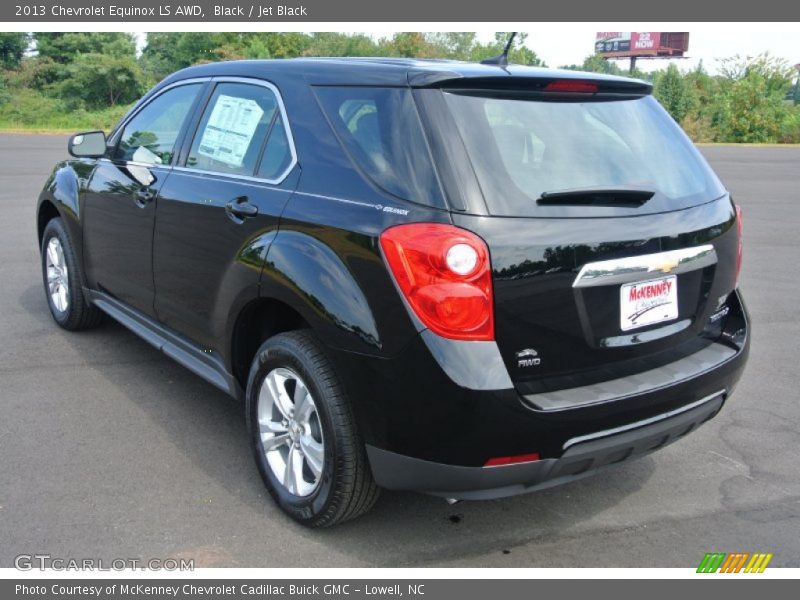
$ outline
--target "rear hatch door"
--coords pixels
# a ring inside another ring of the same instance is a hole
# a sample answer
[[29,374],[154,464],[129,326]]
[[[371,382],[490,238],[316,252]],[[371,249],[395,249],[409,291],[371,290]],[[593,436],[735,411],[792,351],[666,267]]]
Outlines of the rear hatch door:
[[512,378],[521,393],[535,393],[601,382],[657,367],[697,351],[712,342],[715,329],[709,324],[735,286],[737,239],[734,207],[724,188],[693,145],[659,104],[639,87],[629,94],[618,86],[605,94],[602,85],[557,87],[543,81],[531,87],[528,81],[505,90],[462,82],[436,91],[438,99],[418,94],[434,133],[432,145],[456,164],[470,163],[474,181],[461,169],[457,177],[442,181],[463,204],[454,206],[453,222],[482,236],[489,246],[493,269],[497,342]]

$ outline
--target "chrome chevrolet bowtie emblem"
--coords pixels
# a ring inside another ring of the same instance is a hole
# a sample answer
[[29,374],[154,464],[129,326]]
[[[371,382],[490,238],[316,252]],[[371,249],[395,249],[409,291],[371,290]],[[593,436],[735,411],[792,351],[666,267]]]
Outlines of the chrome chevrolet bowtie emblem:
[[653,270],[657,270],[663,273],[669,273],[679,265],[679,260],[672,260],[670,261],[666,261],[655,266]]

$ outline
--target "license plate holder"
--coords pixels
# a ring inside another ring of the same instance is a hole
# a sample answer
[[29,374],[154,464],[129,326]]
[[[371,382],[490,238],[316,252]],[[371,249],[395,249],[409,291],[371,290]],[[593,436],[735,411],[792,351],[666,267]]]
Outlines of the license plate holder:
[[677,275],[671,275],[665,277],[625,284],[620,287],[620,327],[622,332],[676,319],[678,318],[678,306]]

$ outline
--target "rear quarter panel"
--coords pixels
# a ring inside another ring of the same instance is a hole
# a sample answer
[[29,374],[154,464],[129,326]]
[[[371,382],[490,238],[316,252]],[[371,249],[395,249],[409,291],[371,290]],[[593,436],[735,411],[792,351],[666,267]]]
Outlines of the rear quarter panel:
[[397,224],[415,221],[450,222],[449,212],[394,197],[376,187],[357,168],[343,150],[326,120],[310,86],[301,79],[275,80],[283,97],[302,172],[299,185],[283,211],[279,232],[270,248],[261,282],[261,296],[282,299],[299,308],[303,316],[330,346],[337,349],[380,356],[394,356],[417,332],[381,256],[379,238],[382,230]]

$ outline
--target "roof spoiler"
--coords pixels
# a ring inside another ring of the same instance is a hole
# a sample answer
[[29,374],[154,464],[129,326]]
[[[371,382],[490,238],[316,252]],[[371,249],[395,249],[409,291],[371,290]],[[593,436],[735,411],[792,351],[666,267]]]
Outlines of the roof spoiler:
[[592,77],[589,72],[582,76],[574,76],[570,74],[561,74],[529,76],[508,73],[504,76],[472,77],[453,72],[419,70],[410,72],[408,77],[410,86],[417,88],[433,88],[450,89],[464,93],[498,93],[514,95],[542,94],[581,97],[592,95],[636,97],[646,96],[652,94],[652,84],[641,80],[610,77]]

